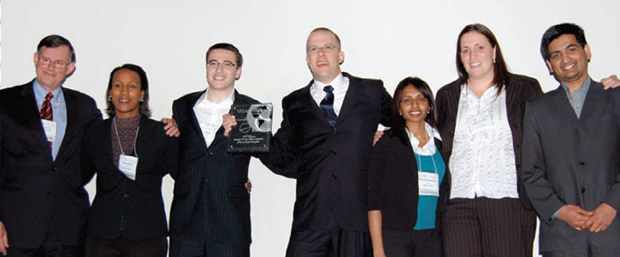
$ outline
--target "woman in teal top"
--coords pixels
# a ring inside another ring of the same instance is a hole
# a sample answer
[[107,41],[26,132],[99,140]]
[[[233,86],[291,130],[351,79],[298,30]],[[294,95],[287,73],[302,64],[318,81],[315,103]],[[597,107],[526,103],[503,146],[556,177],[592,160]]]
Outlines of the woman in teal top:
[[449,173],[440,152],[441,140],[435,128],[434,110],[434,102],[431,89],[422,79],[407,77],[400,82],[395,90],[392,105],[393,127],[385,133],[375,146],[372,152],[369,167],[369,226],[373,246],[374,256],[442,256],[439,214],[448,196]]

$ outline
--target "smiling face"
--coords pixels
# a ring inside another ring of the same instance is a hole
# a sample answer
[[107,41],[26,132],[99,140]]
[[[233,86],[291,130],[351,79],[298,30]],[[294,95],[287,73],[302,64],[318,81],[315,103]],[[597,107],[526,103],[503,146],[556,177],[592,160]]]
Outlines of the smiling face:
[[429,104],[428,99],[424,96],[422,92],[412,85],[408,85],[403,89],[401,98],[399,102],[399,110],[407,126],[421,123],[425,122],[426,117],[429,112]]
[[325,30],[316,30],[309,35],[306,47],[306,58],[307,64],[313,76],[313,79],[326,84],[330,82],[338,76],[341,72],[340,65],[344,60],[344,52],[341,51],[340,45],[334,34]]
[[571,34],[564,34],[551,41],[548,46],[549,58],[546,62],[549,71],[553,73],[558,80],[567,84],[572,89],[578,89],[588,77],[588,63],[591,57],[590,47],[586,44],[583,48],[577,41],[575,35]]
[[234,88],[235,80],[240,78],[243,68],[238,66],[234,52],[224,49],[213,49],[207,57],[207,63],[206,67],[207,79],[209,87],[209,90],[222,91],[231,92]]
[[462,35],[460,39],[460,58],[467,73],[470,79],[477,80],[487,80],[492,81],[494,76],[494,62],[496,51],[495,47],[492,47],[488,39],[482,34],[476,31],[472,31]]
[[115,115],[120,118],[127,118],[136,116],[140,114],[140,99],[144,99],[145,92],[142,89],[140,78],[137,72],[126,69],[120,69],[114,74],[112,84],[109,95],[115,110]]
[[35,66],[37,77],[37,82],[44,88],[49,91],[54,90],[61,86],[66,77],[74,71],[76,64],[70,61],[71,53],[68,46],[63,45],[56,47],[42,47],[34,54],[33,59]]

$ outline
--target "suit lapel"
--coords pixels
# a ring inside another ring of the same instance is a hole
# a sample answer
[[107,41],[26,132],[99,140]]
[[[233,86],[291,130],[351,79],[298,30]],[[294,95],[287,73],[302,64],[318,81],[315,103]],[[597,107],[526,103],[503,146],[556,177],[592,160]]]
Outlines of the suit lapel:
[[571,106],[567,96],[566,97],[566,93],[562,87],[563,86],[559,86],[559,87],[549,93],[553,100],[553,105],[557,111],[561,112],[563,117],[568,117],[572,120],[577,120],[577,117],[574,110]]
[[606,99],[604,94],[607,94],[603,90],[601,85],[599,83],[592,81],[584,102],[582,110],[580,117],[580,120],[583,120],[593,114],[601,111],[596,110],[600,107],[605,106]]
[[[346,93],[344,99],[343,103],[336,121],[336,125],[338,125],[338,121],[340,120],[340,116],[345,116],[349,114],[352,110],[355,103],[358,100],[361,93],[361,87],[359,84],[363,82],[359,79],[350,75],[347,73],[343,73],[343,76],[349,78],[349,85]],[[324,118],[326,121],[328,119]]]
[[188,114],[189,113],[191,113],[191,118],[187,120],[190,122],[190,126],[193,128],[193,132],[197,135],[195,136],[203,140],[198,140],[201,142],[196,142],[198,148],[201,149],[207,149],[206,142],[204,136],[200,127],[199,122],[193,108],[202,95],[206,93],[206,90],[201,93],[197,94],[188,101],[186,102],[187,104],[185,108],[185,110],[189,110]]
[[65,151],[67,147],[68,141],[72,139],[77,132],[79,128],[78,127],[79,123],[78,122],[78,114],[81,108],[76,104],[75,97],[70,91],[63,88],[62,93],[64,97],[65,101],[67,117],[65,133],[56,158],[56,162],[60,159],[59,157],[63,156]]
[[36,106],[36,101],[33,90],[32,82],[23,87],[21,94],[22,98],[19,99],[17,104],[21,107],[22,113],[22,118],[29,124],[39,124],[36,126],[27,126],[35,131],[36,138],[35,140],[39,141],[39,145],[42,151],[46,151],[50,152],[50,160],[52,157],[51,150],[47,141],[40,118],[38,110]]

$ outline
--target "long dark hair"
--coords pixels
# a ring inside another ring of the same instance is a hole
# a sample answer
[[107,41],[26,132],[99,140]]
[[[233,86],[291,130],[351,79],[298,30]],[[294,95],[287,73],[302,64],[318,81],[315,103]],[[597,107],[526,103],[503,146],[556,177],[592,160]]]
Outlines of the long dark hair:
[[124,65],[114,68],[110,74],[108,86],[106,92],[106,107],[105,111],[109,118],[115,116],[115,109],[112,103],[107,99],[109,99],[115,73],[122,69],[133,71],[137,73],[140,79],[141,89],[144,93],[143,101],[139,103],[139,111],[141,115],[150,118],[151,114],[151,111],[148,103],[149,99],[149,90],[148,79],[146,73],[140,66],[133,64],[124,64]]
[[434,99],[432,91],[430,87],[425,81],[420,78],[416,77],[407,77],[399,82],[394,92],[392,101],[391,110],[392,122],[393,120],[392,130],[400,135],[404,135],[406,127],[406,122],[404,118],[400,115],[400,111],[399,107],[402,100],[402,95],[405,88],[409,86],[412,86],[419,90],[426,99],[427,99],[429,107],[429,112],[424,120],[435,129],[437,124],[435,114],[435,106]]
[[491,47],[495,48],[494,74],[493,83],[497,89],[497,94],[499,95],[504,86],[508,86],[511,73],[509,72],[496,37],[490,29],[484,25],[478,23],[474,24],[471,24],[464,27],[458,36],[456,52],[456,64],[461,84],[465,83],[469,79],[469,75],[466,71],[460,56],[461,43],[461,39],[464,34],[474,31],[484,35],[489,40]]

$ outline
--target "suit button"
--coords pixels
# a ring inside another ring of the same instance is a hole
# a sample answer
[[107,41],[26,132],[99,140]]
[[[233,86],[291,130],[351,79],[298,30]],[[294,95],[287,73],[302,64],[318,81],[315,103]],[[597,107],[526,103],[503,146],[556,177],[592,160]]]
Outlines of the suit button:
[[331,152],[332,155],[336,155],[336,150],[334,149],[332,149]]
[[581,192],[584,193],[585,193],[586,189],[585,188],[581,188]]
[[203,183],[205,182],[205,178],[203,176],[201,179],[200,177],[200,182]]
[[516,148],[520,148],[520,144],[516,144]]
[[46,194],[47,196],[51,196],[51,192],[47,192]]
[[127,199],[128,198],[131,196],[127,193],[124,193],[123,196],[123,198]]
[[579,163],[580,166],[584,166],[585,164],[585,162],[581,161]]
[[336,180],[337,179],[337,175],[333,174],[331,176],[332,180]]

